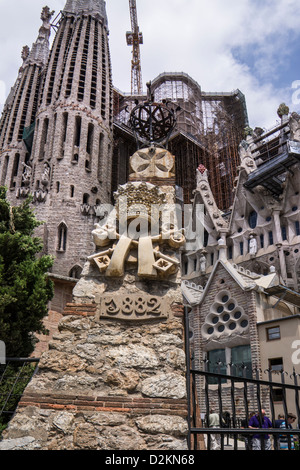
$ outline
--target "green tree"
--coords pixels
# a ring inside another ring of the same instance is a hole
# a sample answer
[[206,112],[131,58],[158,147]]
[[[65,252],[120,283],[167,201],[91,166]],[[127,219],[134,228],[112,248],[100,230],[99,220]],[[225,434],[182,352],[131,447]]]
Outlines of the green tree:
[[36,341],[35,333],[47,333],[43,323],[43,319],[47,313],[47,304],[53,295],[53,284],[46,276],[53,263],[51,256],[39,255],[43,247],[42,240],[34,236],[34,230],[42,223],[37,220],[33,211],[30,206],[31,199],[27,198],[21,206],[12,207],[6,199],[6,188],[0,186],[0,340],[5,341],[7,357],[27,357],[33,352]]

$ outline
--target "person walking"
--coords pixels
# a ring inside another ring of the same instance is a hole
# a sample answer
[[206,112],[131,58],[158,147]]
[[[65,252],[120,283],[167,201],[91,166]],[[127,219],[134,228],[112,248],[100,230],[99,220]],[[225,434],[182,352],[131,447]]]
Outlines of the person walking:
[[[295,448],[294,439],[293,435],[289,434],[290,435],[280,435],[279,440],[279,449],[282,450],[294,450]],[[292,424],[293,423],[295,422],[296,418],[295,414],[289,413],[287,416],[287,425],[285,420],[281,423],[280,428],[283,429],[293,429]]]
[[[252,438],[253,436],[249,434],[245,434],[245,435],[242,434],[243,439],[244,437],[245,446],[245,450],[252,450]],[[247,418],[246,418],[241,421],[241,428],[246,429],[248,428],[248,424],[250,420],[255,414],[255,412],[250,412],[247,420]]]
[[[220,421],[219,414],[217,414],[214,410],[210,410],[209,419],[209,427],[216,428],[220,428]],[[219,450],[220,448],[220,434],[211,434],[211,450]]]
[[[267,429],[273,427],[271,422],[269,418],[267,417],[264,409],[262,409],[261,414],[257,413],[250,418],[248,426],[251,429]],[[254,433],[252,440],[252,450],[271,450],[271,440],[269,434]]]

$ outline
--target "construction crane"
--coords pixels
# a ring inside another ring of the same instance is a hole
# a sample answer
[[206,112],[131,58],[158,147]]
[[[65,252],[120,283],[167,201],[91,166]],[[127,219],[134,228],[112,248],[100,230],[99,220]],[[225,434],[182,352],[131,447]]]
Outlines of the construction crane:
[[136,0],[129,0],[130,15],[131,21],[131,31],[126,33],[127,45],[133,46],[132,47],[131,78],[131,95],[142,95],[143,93],[142,77],[141,68],[140,44],[143,44],[143,36],[139,29],[137,15]]

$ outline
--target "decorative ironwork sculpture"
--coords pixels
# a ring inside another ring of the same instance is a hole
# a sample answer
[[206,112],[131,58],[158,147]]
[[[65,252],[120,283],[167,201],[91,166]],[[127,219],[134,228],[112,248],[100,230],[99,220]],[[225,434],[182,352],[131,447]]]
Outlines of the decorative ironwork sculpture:
[[153,101],[153,97],[151,91],[151,82],[147,82],[147,86],[148,90],[146,102],[137,105],[131,112],[129,123],[134,132],[136,138],[138,149],[142,141],[143,146],[162,146],[167,147],[170,136],[176,125],[176,111],[181,110],[178,106],[175,111],[171,106],[171,103],[166,101],[159,103]]

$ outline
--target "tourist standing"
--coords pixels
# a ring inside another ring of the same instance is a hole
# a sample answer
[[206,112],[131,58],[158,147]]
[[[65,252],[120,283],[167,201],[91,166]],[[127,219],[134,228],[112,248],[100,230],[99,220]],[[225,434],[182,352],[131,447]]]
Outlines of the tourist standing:
[[[264,429],[273,428],[272,424],[270,420],[266,415],[265,410],[261,409],[261,413],[256,413],[249,421],[248,427],[251,429]],[[258,433],[253,435],[252,442],[252,450],[271,450],[271,442],[269,434],[264,434]]]

